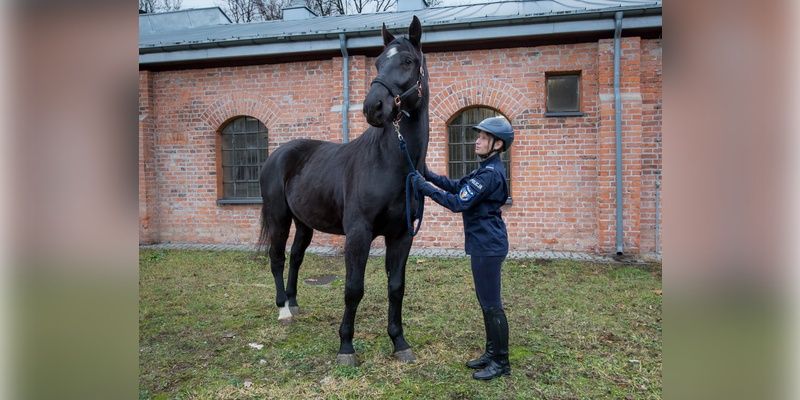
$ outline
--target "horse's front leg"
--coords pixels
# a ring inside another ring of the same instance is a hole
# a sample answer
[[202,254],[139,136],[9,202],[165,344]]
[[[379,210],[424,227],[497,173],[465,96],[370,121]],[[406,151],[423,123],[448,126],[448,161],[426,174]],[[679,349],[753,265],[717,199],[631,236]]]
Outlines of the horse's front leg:
[[412,362],[416,361],[414,354],[409,345],[406,341],[403,334],[402,315],[402,304],[404,295],[405,283],[405,272],[408,256],[412,243],[412,238],[404,233],[401,237],[392,239],[386,237],[386,268],[388,280],[388,297],[389,301],[388,318],[388,327],[387,331],[393,343],[394,349],[394,357],[403,362]]
[[340,338],[340,348],[337,357],[337,363],[345,365],[356,366],[357,362],[354,348],[352,343],[355,317],[358,306],[364,294],[364,279],[366,264],[369,253],[370,244],[373,238],[371,230],[365,227],[351,229],[346,233],[345,250],[346,275],[345,292],[345,309],[339,332]]

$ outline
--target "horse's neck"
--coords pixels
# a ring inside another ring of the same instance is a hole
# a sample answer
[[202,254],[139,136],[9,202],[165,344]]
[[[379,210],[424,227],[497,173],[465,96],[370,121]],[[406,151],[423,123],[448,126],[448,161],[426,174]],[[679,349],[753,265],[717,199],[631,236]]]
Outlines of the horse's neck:
[[429,115],[427,102],[422,105],[417,113],[411,117],[402,119],[400,124],[401,132],[406,142],[410,157],[418,169],[424,165],[427,149],[429,137]]
[[[413,117],[404,119],[407,125],[406,129],[410,134],[406,139],[411,158],[417,169],[423,169],[426,157],[429,138],[429,100],[430,96],[428,83],[428,79],[424,79],[423,84],[423,96],[422,103]],[[423,66],[426,78],[428,76],[427,65]],[[401,131],[403,126],[401,120]]]
[[[403,117],[400,122],[400,132],[404,139],[410,157],[416,168],[421,171],[424,167],[427,152],[429,137],[429,91],[427,88],[427,79],[424,83],[423,101],[419,108],[412,113],[410,117]],[[387,124],[380,135],[382,146],[386,151],[393,152],[397,150],[399,142],[393,124]],[[398,156],[402,159],[402,165],[407,166],[406,155],[398,152]],[[427,76],[427,65],[424,72]]]

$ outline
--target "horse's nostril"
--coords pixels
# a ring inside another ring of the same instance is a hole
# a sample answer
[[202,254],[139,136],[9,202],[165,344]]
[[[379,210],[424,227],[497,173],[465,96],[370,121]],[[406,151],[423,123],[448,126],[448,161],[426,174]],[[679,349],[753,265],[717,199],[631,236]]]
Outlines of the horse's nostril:
[[382,101],[378,100],[374,104],[371,108],[371,113],[375,115],[377,118],[382,112]]

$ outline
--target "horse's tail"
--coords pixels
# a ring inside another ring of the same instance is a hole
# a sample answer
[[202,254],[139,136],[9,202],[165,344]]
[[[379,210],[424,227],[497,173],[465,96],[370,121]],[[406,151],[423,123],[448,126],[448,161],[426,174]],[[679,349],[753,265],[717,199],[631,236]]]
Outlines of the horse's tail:
[[269,236],[268,213],[268,206],[265,200],[262,205],[260,219],[260,233],[256,249],[257,252],[267,251],[269,246]]

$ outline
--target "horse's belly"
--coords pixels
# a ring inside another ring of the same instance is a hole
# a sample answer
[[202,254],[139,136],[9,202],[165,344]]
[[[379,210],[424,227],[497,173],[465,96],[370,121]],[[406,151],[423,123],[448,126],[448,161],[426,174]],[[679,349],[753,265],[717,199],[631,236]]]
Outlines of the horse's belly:
[[308,226],[315,230],[329,234],[344,235],[344,232],[341,221],[331,221],[327,219],[323,218],[319,218],[313,215],[297,215],[298,219]]
[[295,217],[306,225],[315,230],[331,234],[344,234],[342,220],[342,211],[331,198],[315,193],[308,193],[308,189],[305,194],[291,194],[287,196],[287,201],[292,212]]

